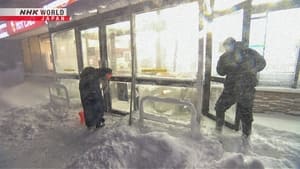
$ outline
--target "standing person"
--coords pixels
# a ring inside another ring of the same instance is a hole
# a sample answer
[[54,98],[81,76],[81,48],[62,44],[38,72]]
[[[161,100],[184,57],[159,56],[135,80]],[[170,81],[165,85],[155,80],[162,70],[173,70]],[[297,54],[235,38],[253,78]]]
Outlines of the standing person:
[[224,89],[222,93],[215,106],[216,114],[217,118],[216,123],[216,131],[222,132],[226,110],[230,108],[233,104],[237,103],[237,112],[240,115],[242,124],[242,131],[244,136],[248,137],[251,133],[253,117],[252,111],[255,92],[255,87],[258,81],[256,76],[258,72],[262,71],[265,67],[266,63],[263,57],[259,53],[252,49],[244,47],[241,42],[237,42],[234,38],[227,38],[223,44],[226,52],[220,56],[217,66],[217,72],[222,76],[226,76],[224,84]]
[[84,110],[85,122],[86,126],[89,128],[96,126],[96,128],[103,127],[105,124],[105,119],[103,118],[104,114],[104,101],[100,88],[100,80],[110,80],[110,79],[112,75],[112,70],[108,68],[102,68],[98,69],[91,67],[87,67],[81,72],[80,77],[79,87],[81,99],[81,102]]

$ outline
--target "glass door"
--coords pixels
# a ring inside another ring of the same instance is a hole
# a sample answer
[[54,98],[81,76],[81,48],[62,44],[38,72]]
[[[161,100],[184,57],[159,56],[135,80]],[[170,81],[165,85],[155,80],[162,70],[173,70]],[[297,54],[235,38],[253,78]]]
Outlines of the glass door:
[[101,64],[100,54],[99,35],[99,28],[97,27],[93,28],[90,28],[83,30],[80,31],[81,41],[81,49],[82,53],[83,67],[92,67],[99,68]]
[[[225,51],[222,44],[227,37],[232,37],[238,41],[242,41],[243,23],[243,9],[240,9],[231,13],[221,16],[214,18],[210,26],[211,26],[212,39],[211,40],[211,74],[210,87],[206,90],[210,90],[208,110],[207,115],[213,119],[216,119],[215,105],[223,90],[223,84],[225,77],[218,74],[216,70],[217,64],[219,58]],[[225,116],[225,125],[230,128],[238,130],[239,128],[239,118],[236,112],[236,105],[234,105],[226,111]]]
[[[137,74],[137,87],[138,95],[140,100],[147,96],[152,96],[160,98],[173,98],[188,101],[197,106],[197,100],[200,95],[195,87],[194,82],[197,76],[198,70],[198,60],[202,50],[198,40],[202,38],[199,31],[199,23],[200,19],[198,2],[190,2],[177,5],[173,7],[161,9],[135,15],[135,31]],[[185,106],[174,104],[149,101],[144,103],[145,116],[178,124],[182,124],[186,125],[190,123],[191,113]]]
[[[106,25],[106,41],[107,51],[108,67],[112,69],[113,73],[113,77],[114,77],[110,83],[110,88],[111,106],[113,110],[124,112],[130,112],[130,95],[131,83],[128,82],[131,80],[125,80],[125,81],[119,79],[126,78],[131,78],[131,66],[132,62],[131,55],[131,46],[130,25],[130,21],[125,21],[117,23]],[[114,80],[114,78],[119,78],[118,80]]]

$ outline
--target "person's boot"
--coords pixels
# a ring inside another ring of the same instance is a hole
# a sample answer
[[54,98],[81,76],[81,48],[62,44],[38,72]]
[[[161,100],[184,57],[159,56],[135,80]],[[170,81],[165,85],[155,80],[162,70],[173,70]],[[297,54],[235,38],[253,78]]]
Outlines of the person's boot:
[[98,121],[96,125],[96,128],[101,128],[105,126],[105,122],[104,124],[105,120],[106,119],[102,119]]

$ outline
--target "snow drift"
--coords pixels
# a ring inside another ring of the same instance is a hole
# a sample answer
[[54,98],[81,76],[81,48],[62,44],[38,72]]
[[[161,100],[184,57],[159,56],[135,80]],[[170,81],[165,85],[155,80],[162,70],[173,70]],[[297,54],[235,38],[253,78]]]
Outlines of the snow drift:
[[166,132],[153,132],[143,133],[136,129],[122,125],[115,129],[113,129],[109,132],[105,131],[100,133],[105,133],[104,135],[100,134],[95,138],[102,138],[98,140],[99,144],[90,149],[80,157],[74,160],[74,162],[66,167],[70,169],[77,168],[84,168],[88,169],[97,168],[112,168],[116,169],[131,168],[204,168],[208,169],[227,168],[240,168],[238,169],[253,167],[258,168],[256,169],[264,168],[262,163],[255,158],[246,157],[239,153],[224,153],[224,151],[221,143],[216,140],[214,140],[202,137],[197,140],[185,136],[177,137],[171,135]]

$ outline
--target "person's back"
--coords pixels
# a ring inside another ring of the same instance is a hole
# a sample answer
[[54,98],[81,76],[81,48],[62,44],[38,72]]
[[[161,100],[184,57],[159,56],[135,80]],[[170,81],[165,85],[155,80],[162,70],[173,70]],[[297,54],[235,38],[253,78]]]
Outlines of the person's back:
[[81,98],[84,99],[93,93],[97,93],[97,95],[100,91],[100,77],[98,73],[97,69],[91,67],[87,67],[81,72],[80,77],[79,87],[81,94]]
[[[103,117],[104,113],[104,101],[100,88],[100,79],[106,77],[108,81],[111,75],[111,69],[105,68],[96,69],[91,67],[87,67],[81,72],[80,77],[79,87],[81,99],[82,104],[84,111],[86,126],[89,128],[96,125],[96,127],[100,127],[104,126],[104,121],[105,121]],[[110,74],[109,76],[106,75]]]

